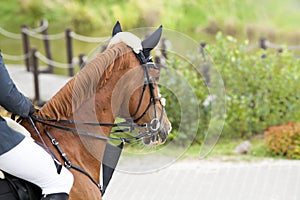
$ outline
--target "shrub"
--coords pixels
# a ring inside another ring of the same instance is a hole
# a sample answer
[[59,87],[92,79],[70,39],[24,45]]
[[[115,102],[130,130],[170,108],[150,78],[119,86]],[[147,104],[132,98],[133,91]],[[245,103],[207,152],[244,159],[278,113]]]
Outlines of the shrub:
[[284,156],[288,158],[295,159],[300,159],[300,123],[289,122],[289,123],[277,126],[272,126],[267,130],[264,132],[265,136],[267,150],[273,155]]
[[238,43],[233,37],[225,37],[218,33],[217,38],[217,45],[208,47],[207,49],[214,60],[216,65],[222,76],[225,84],[227,98],[226,105],[226,117],[225,126],[222,135],[228,137],[237,137],[250,136],[257,133],[261,133],[269,127],[275,125],[286,123],[290,121],[300,121],[300,106],[299,102],[300,86],[300,77],[297,71],[300,64],[299,59],[295,59],[293,53],[285,50],[281,53],[275,52],[270,50],[266,51],[260,49],[249,52],[246,51],[248,45],[247,42],[243,43]]
[[[217,41],[215,45],[209,45],[205,48],[208,53],[210,58],[212,58],[224,81],[226,93],[226,119],[222,133],[222,137],[232,138],[247,137],[252,136],[258,133],[263,133],[268,127],[293,121],[300,121],[300,106],[299,102],[300,96],[300,77],[298,71],[300,60],[294,58],[292,52],[285,50],[281,53],[276,52],[270,50],[266,51],[259,49],[248,52],[246,50],[248,43],[238,43],[233,37],[225,37],[218,33],[216,39]],[[211,119],[211,107],[202,105],[209,94],[208,88],[205,84],[205,79],[202,74],[194,70],[192,66],[178,57],[170,56],[167,64],[169,69],[175,69],[178,73],[182,75],[195,92],[197,98],[200,117],[199,122],[199,127],[196,138],[197,142],[201,142],[205,136],[206,131]],[[196,113],[192,110],[188,110],[184,108],[185,104],[181,106],[173,93],[162,87],[162,94],[166,95],[167,101],[167,112],[172,123],[175,132],[181,126],[184,135],[175,135],[176,140],[183,142],[191,139],[195,134],[188,130],[197,125],[193,120],[184,121],[188,118],[181,118],[183,113],[188,113],[189,117]],[[178,81],[170,79],[169,72],[161,76],[166,78],[166,83],[175,85],[176,88],[180,89]],[[186,91],[177,91],[177,96],[185,96]],[[192,103],[193,99],[187,98],[183,101],[188,104]],[[196,51],[192,56],[198,56]],[[210,76],[211,81],[214,77]],[[192,119],[192,116],[187,119]]]
[[183,145],[187,142],[193,141],[199,143],[201,143],[205,135],[205,132],[209,123],[210,115],[209,108],[204,106],[203,103],[208,94],[209,94],[203,78],[191,63],[185,61],[175,56],[169,55],[170,59],[168,61],[166,70],[162,70],[162,73],[160,82],[166,84],[160,88],[162,93],[167,100],[166,110],[168,117],[172,124],[172,133],[170,137],[174,138],[178,144]]

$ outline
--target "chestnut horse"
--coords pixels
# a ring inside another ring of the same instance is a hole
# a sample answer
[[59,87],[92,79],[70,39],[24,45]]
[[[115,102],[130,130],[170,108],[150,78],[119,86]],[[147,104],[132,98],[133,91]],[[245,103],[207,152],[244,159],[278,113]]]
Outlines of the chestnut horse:
[[[171,125],[164,110],[160,97],[157,80],[160,74],[160,71],[151,60],[150,51],[156,46],[160,39],[162,27],[158,28],[154,33],[142,41],[136,36],[130,33],[123,32],[118,22],[113,31],[113,37],[108,47],[103,53],[99,53],[94,59],[87,63],[85,67],[75,76],[34,115],[40,119],[56,119],[54,121],[48,122],[54,125],[61,126],[56,120],[69,120],[75,122],[67,125],[63,125],[71,130],[78,130],[101,136],[100,139],[93,137],[71,133],[70,131],[43,124],[37,121],[35,123],[42,137],[48,148],[54,152],[62,164],[64,161],[60,156],[44,132],[49,132],[59,144],[62,150],[68,157],[71,163],[76,165],[85,170],[95,181],[99,183],[101,162],[104,150],[112,128],[111,126],[92,126],[85,124],[76,122],[98,122],[102,123],[113,124],[117,116],[125,119],[131,118],[132,125],[144,125],[139,129],[148,133],[142,135],[144,144],[156,145],[164,143],[171,129]],[[70,171],[73,173],[75,182],[70,193],[70,199],[75,200],[95,200],[102,199],[100,190],[94,182],[86,175],[70,167]],[[41,141],[29,120],[23,120],[22,125],[30,131],[35,140]]]

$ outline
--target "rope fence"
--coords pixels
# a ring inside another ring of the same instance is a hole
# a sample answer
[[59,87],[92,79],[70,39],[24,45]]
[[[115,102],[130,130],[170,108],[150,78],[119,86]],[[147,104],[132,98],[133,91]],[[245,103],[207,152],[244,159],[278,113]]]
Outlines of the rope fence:
[[[47,20],[42,20],[40,26],[35,28],[29,28],[25,25],[21,25],[21,33],[14,33],[6,30],[0,27],[0,34],[8,38],[16,40],[22,40],[23,54],[19,55],[15,55],[3,54],[7,60],[17,61],[24,60],[25,65],[27,71],[31,71],[31,66],[32,62],[30,61],[31,55],[30,37],[38,40],[42,40],[44,44],[45,56],[39,51],[37,50],[35,56],[48,66],[48,70],[44,70],[43,72],[52,73],[54,67],[60,68],[67,69],[69,76],[73,76],[74,72],[73,68],[77,65],[85,63],[86,57],[83,53],[80,53],[78,57],[73,57],[73,44],[72,40],[77,40],[82,42],[91,43],[102,43],[107,41],[110,37],[90,37],[78,34],[70,29],[66,29],[65,32],[62,32],[54,34],[48,34],[48,28],[49,24]],[[56,40],[66,39],[66,43],[67,63],[63,63],[52,60],[52,53],[50,49],[50,41]],[[80,65],[81,68],[84,65]]]
[[63,32],[55,34],[50,35],[40,34],[28,29],[24,29],[23,32],[29,36],[37,39],[44,40],[57,40],[61,39],[65,37],[65,33]]
[[[41,53],[38,51],[36,51],[34,55],[35,56],[44,63],[48,65],[52,65],[57,67],[62,68],[68,69],[70,66],[69,64],[65,63],[58,62],[53,60],[49,59]],[[72,67],[79,64],[79,59],[74,57],[72,60]]]
[[23,58],[28,58],[30,57],[30,53],[26,54],[16,55],[12,55],[6,54],[2,52],[1,53],[4,57],[5,59],[15,61],[20,61],[25,59]]
[[[78,34],[67,28],[64,32],[53,34],[48,34],[48,28],[49,24],[47,20],[42,20],[40,26],[35,28],[29,28],[25,25],[22,25],[20,33],[14,33],[4,29],[5,28],[0,27],[0,34],[10,39],[17,40],[21,40],[23,49],[23,54],[17,55],[12,55],[6,54],[2,52],[2,54],[6,59],[14,61],[19,61],[24,60],[25,66],[27,71],[33,73],[34,78],[34,82],[35,100],[38,101],[40,100],[38,75],[41,73],[53,73],[55,67],[63,69],[67,69],[69,77],[74,75],[74,67],[79,66],[80,70],[84,66],[87,59],[84,53],[80,53],[77,58],[73,56],[73,40],[77,40],[82,42],[91,43],[102,43],[108,40],[110,37],[90,37]],[[52,53],[50,49],[50,41],[60,40],[63,39],[66,41],[66,47],[67,63],[58,62],[52,59]],[[30,44],[30,38],[32,38],[43,41],[44,47],[45,55],[43,54],[35,48],[32,48]],[[47,69],[39,69],[39,61],[49,66]]]
[[293,51],[300,50],[300,45],[280,45],[273,43],[269,41],[264,37],[261,37],[257,43],[249,46],[244,50],[247,52],[249,52],[256,49],[263,49],[265,50],[270,49],[274,49],[280,51],[282,51],[284,49],[291,51]]
[[22,38],[20,34],[13,33],[6,30],[1,27],[0,28],[0,33],[6,37],[8,38],[15,39],[17,40]]
[[102,43],[108,40],[111,37],[89,37],[78,34],[74,32],[71,32],[70,36],[75,39],[81,41],[91,43],[100,43],[100,42]]

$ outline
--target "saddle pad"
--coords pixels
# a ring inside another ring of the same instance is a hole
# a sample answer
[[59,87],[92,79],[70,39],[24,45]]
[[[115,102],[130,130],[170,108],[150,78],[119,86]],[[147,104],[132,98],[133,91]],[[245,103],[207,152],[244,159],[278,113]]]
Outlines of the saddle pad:
[[4,174],[0,169],[0,179],[4,179],[5,178]]
[[3,117],[7,123],[9,127],[16,131],[21,133],[27,137],[31,138],[31,134],[21,125],[8,117]]

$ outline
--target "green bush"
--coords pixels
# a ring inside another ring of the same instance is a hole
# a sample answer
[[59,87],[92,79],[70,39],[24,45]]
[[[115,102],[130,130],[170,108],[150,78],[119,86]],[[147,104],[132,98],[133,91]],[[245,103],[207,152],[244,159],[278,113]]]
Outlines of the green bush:
[[[294,55],[286,50],[281,53],[274,51],[266,51],[257,49],[250,52],[245,51],[248,45],[247,42],[241,44],[231,37],[225,37],[218,33],[216,40],[216,45],[207,46],[206,50],[218,69],[224,81],[226,93],[226,117],[222,137],[232,138],[247,137],[261,133],[269,127],[275,125],[286,123],[290,121],[299,121],[300,117],[300,106],[299,102],[300,94],[300,77],[299,72],[300,60],[294,58]],[[184,142],[191,139],[195,135],[188,130],[193,126],[200,125],[196,137],[196,142],[201,142],[205,136],[207,128],[211,119],[211,110],[209,106],[205,107],[203,103],[209,94],[203,74],[194,70],[192,65],[184,61],[177,57],[171,57],[168,62],[168,67],[172,69],[176,69],[188,82],[190,86],[194,89],[197,99],[200,116],[199,125],[194,121],[184,121],[181,111],[190,115],[195,115],[195,111],[183,109],[184,105],[179,105],[176,95],[185,95],[185,91],[180,91],[175,95],[170,91],[162,87],[162,94],[167,95],[167,112],[176,133],[180,125],[184,134],[174,135],[177,141]],[[195,100],[186,98],[185,103],[188,104]],[[168,74],[163,74],[162,77],[168,77]],[[173,80],[168,80],[165,82],[170,82]],[[173,84],[178,84],[175,80]]]
[[226,118],[225,125],[222,136],[231,137],[250,136],[256,133],[261,133],[270,126],[285,123],[291,121],[299,121],[300,113],[300,106],[299,101],[300,95],[300,77],[298,71],[300,61],[294,58],[293,54],[285,50],[281,53],[269,51],[260,50],[253,52],[246,52],[247,43],[242,44],[238,44],[234,38],[228,37],[224,38],[220,33],[217,37],[217,45],[207,48],[223,78],[225,85],[227,98],[226,105]]
[[203,106],[203,102],[209,93],[204,80],[192,64],[178,57],[170,56],[167,65],[168,66],[166,70],[162,70],[162,73],[160,82],[166,83],[166,85],[160,88],[163,95],[167,100],[166,110],[168,117],[172,124],[172,133],[170,137],[176,140],[177,143],[184,144],[188,141],[193,141],[199,143],[201,143],[204,137],[208,124],[210,116],[209,109]]

